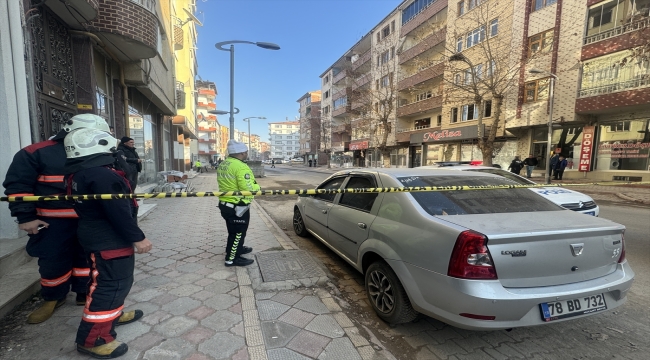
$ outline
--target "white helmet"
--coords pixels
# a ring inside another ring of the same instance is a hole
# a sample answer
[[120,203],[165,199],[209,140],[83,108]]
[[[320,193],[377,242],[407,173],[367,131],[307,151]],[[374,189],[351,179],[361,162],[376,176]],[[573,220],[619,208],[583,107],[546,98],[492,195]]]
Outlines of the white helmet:
[[66,154],[68,159],[84,157],[91,155],[104,153],[108,154],[112,153],[111,149],[115,147],[117,143],[117,139],[113,138],[110,134],[101,130],[92,128],[82,128],[73,131],[64,138],[64,143]]
[[76,115],[71,118],[64,125],[63,130],[69,133],[75,129],[84,128],[89,128],[98,129],[102,131],[110,133],[110,128],[105,119],[99,116],[94,114],[87,113],[83,114]]

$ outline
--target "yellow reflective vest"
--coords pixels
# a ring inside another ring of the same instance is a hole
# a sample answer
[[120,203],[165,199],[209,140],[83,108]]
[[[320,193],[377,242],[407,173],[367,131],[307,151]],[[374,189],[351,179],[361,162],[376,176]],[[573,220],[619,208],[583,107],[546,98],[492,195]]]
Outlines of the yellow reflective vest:
[[[257,183],[251,170],[245,162],[233,157],[227,157],[219,166],[217,169],[217,176],[219,191],[259,191],[260,187]],[[248,205],[253,200],[254,196],[221,196],[218,198],[222,201],[237,204],[241,202]]]

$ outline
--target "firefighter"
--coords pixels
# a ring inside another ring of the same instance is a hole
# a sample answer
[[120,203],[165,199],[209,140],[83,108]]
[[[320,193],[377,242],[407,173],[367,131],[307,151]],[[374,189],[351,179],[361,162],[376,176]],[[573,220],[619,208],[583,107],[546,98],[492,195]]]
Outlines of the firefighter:
[[[133,322],[143,317],[143,312],[139,310],[123,311],[124,301],[132,286],[135,261],[134,253],[145,253],[152,249],[152,245],[139,228],[133,215],[132,208],[136,199],[114,199],[110,200],[78,201],[74,208],[79,216],[78,239],[91,261],[91,286],[76,337],[77,351],[98,358],[116,358],[128,352],[128,345],[116,340],[115,326]],[[128,181],[122,172],[113,168],[114,161],[112,150],[117,141],[110,134],[94,129],[79,129],[69,134],[65,139],[65,147],[67,156],[66,171],[70,174],[66,180],[69,186],[69,192],[73,194],[89,194],[130,193]]]
[[[221,215],[226,222],[228,233],[225,261],[225,266],[246,266],[252,264],[254,260],[240,256],[252,252],[253,248],[244,246],[244,242],[250,219],[249,207],[254,196],[221,196],[219,204]],[[217,170],[217,178],[220,191],[256,191],[260,189],[249,166],[244,162],[248,155],[248,148],[244,143],[231,139],[227,143],[228,157],[219,166]]]
[[[70,289],[77,294],[76,305],[84,305],[86,300],[86,290],[89,279],[89,265],[77,238],[77,228],[78,220],[72,203],[57,201],[42,201],[40,202],[10,202],[9,207],[12,216],[16,218],[20,229],[26,231],[29,237],[26,249],[29,255],[38,258],[39,271],[41,278],[41,295],[45,301],[38,308],[28,315],[27,322],[31,324],[42,323],[51,317],[55,309],[63,305]],[[16,153],[6,175],[3,185],[7,196],[44,195],[59,195],[65,193],[64,168],[66,160],[63,139],[69,132],[79,128],[95,128],[109,132],[109,127],[103,118],[92,114],[81,114],[73,117],[65,123],[62,130],[49,140],[30,145]]]

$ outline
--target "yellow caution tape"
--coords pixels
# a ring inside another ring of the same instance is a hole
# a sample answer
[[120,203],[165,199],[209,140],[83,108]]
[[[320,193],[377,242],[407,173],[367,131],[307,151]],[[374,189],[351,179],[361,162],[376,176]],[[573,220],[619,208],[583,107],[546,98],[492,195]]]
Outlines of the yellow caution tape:
[[399,192],[431,192],[454,191],[484,190],[556,187],[589,186],[648,185],[650,182],[621,182],[619,183],[595,183],[573,184],[549,184],[521,185],[496,185],[474,186],[453,186],[431,187],[393,187],[371,188],[325,189],[267,190],[254,191],[204,192],[139,193],[131,194],[104,194],[70,195],[28,196],[16,196],[0,197],[0,201],[15,202],[58,201],[85,200],[104,200],[141,198],[146,199],[201,197],[242,196],[287,195],[305,195],[351,193],[376,193]]

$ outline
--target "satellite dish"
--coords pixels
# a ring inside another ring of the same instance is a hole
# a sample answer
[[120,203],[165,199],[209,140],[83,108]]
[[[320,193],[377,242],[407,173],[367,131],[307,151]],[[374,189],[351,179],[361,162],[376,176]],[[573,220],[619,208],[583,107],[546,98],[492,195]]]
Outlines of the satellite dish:
[[183,9],[189,17],[187,21],[191,21],[195,22],[198,26],[203,26],[203,25],[199,19],[194,16],[191,12],[184,8]]

